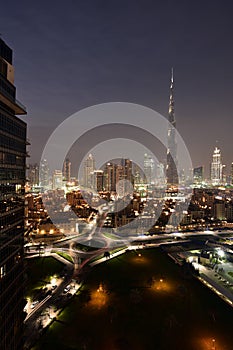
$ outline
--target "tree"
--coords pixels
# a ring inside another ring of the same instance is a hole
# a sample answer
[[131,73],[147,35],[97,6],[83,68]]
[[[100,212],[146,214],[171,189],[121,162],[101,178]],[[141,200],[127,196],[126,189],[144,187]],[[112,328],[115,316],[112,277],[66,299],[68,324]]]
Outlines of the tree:
[[105,251],[107,252],[104,252],[104,256],[107,260],[107,257],[109,259],[110,258],[110,254],[109,251]]

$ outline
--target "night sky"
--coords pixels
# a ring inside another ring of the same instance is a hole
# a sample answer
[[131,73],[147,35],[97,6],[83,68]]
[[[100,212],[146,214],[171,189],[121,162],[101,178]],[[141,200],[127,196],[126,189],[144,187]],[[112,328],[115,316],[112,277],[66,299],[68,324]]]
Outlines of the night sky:
[[207,175],[212,153],[217,140],[223,156],[223,160],[229,172],[229,165],[233,161],[232,146],[233,108],[233,22],[232,18],[233,6],[232,1],[136,1],[93,1],[16,1],[16,0],[2,3],[0,13],[0,31],[2,38],[14,51],[14,63],[16,74],[17,98],[27,106],[28,114],[24,119],[28,124],[28,135],[31,141],[30,154],[30,162],[39,161],[43,147],[48,137],[58,124],[76,111],[94,104],[113,101],[123,101],[141,104],[152,108],[164,115],[168,114],[170,68],[174,66],[175,84],[175,107],[177,127],[190,151],[194,166],[205,165]]

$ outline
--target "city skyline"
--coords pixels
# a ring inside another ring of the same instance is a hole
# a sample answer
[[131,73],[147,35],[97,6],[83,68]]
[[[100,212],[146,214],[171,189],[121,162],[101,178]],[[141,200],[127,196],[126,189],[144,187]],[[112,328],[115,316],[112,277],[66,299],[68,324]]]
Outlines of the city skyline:
[[85,2],[70,0],[60,3],[53,0],[32,3],[28,0],[14,1],[2,5],[0,17],[0,297],[0,350],[81,349],[177,349],[181,350],[232,349],[233,267],[233,171],[232,134],[233,49],[230,44],[233,31],[232,13],[233,4],[212,2],[159,2],[138,0]]
[[[17,82],[21,88],[17,96],[28,106],[29,116],[29,136],[32,141],[30,152],[32,162],[39,161],[44,144],[55,127],[67,117],[78,110],[91,105],[111,101],[127,101],[144,105],[153,108],[166,117],[168,115],[167,106],[169,90],[170,69],[173,65],[176,82],[176,117],[178,128],[190,152],[195,167],[202,165],[208,170],[213,146],[217,140],[223,156],[223,161],[229,171],[232,158],[230,147],[232,119],[232,49],[229,45],[232,26],[230,15],[233,4],[218,5],[211,2],[190,5],[169,3],[171,11],[167,11],[168,4],[161,4],[156,5],[149,1],[147,9],[140,1],[132,7],[130,3],[107,6],[69,3],[64,16],[64,5],[40,4],[31,9],[27,0],[20,6],[15,5],[10,12],[7,3],[2,12],[1,29],[2,37],[16,50],[15,61],[18,67]],[[63,25],[59,25],[61,17]]]

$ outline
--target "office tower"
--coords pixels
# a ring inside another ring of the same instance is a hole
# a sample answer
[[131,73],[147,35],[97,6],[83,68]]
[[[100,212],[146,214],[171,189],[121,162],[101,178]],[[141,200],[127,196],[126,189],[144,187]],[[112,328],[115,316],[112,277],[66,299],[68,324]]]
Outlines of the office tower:
[[225,220],[226,218],[226,214],[225,201],[223,200],[215,200],[213,208],[214,218],[218,220]]
[[114,186],[116,191],[120,197],[122,197],[126,195],[126,194],[130,192],[130,185],[132,182],[132,163],[130,160],[126,159],[122,159],[121,162],[121,164],[117,164],[116,167],[115,186]]
[[212,185],[218,185],[222,183],[222,173],[223,167],[221,157],[221,153],[219,148],[217,147],[215,147],[212,159],[211,168],[211,179]]
[[89,154],[88,158],[84,161],[83,174],[83,185],[86,187],[92,188],[92,175],[91,175],[95,169],[95,160],[92,155],[93,154]]
[[144,173],[145,183],[150,185],[151,184],[155,182],[155,164],[153,159],[152,156],[145,153],[144,156]]
[[126,192],[131,192],[131,185],[132,183],[132,187],[134,182],[132,170],[132,161],[128,159],[120,159],[122,160],[117,160],[116,163],[111,162],[107,163],[104,169],[104,187],[106,191],[115,192],[118,190],[121,194],[122,195],[126,194]]
[[104,169],[104,186],[105,190],[111,192],[116,191],[116,164],[114,163],[108,162],[110,163],[107,163]]
[[65,181],[70,182],[71,174],[71,163],[69,159],[67,157],[64,162],[63,169],[63,177]]
[[159,163],[157,164],[156,179],[156,184],[162,186],[165,184],[165,178],[164,169],[164,165],[163,163]]
[[28,169],[28,173],[27,177],[28,181],[31,186],[38,186],[39,184],[39,166],[36,162],[34,165],[30,164]]
[[49,173],[49,169],[47,160],[45,159],[44,158],[41,162],[40,166],[39,175],[39,184],[43,189],[44,190],[50,189]]
[[62,189],[63,185],[63,176],[62,171],[58,170],[54,170],[52,180],[52,188],[53,190]]
[[174,108],[174,85],[173,68],[172,70],[170,89],[169,110],[168,119],[170,123],[168,130],[168,138],[167,159],[166,175],[167,179],[167,187],[170,188],[177,187],[178,185],[178,174],[176,166],[177,162],[177,147],[175,133],[176,135],[176,124]]
[[132,161],[129,159],[122,159],[121,162],[121,164],[124,168],[124,176],[126,180],[128,180],[133,186],[133,178],[132,165]]
[[100,192],[104,190],[104,174],[103,170],[94,170],[91,174],[91,180],[92,186],[95,191]]
[[203,180],[203,166],[200,166],[193,169],[193,178],[194,184],[201,184]]
[[12,51],[1,38],[0,41],[0,169],[0,261],[0,350],[19,350],[23,348],[23,327],[24,315],[23,310],[25,305],[24,296],[24,267],[23,263],[24,239],[24,202],[26,159],[26,123],[19,119],[16,115],[22,115],[26,114],[26,108],[16,100],[16,89],[14,85],[14,68],[12,65]]

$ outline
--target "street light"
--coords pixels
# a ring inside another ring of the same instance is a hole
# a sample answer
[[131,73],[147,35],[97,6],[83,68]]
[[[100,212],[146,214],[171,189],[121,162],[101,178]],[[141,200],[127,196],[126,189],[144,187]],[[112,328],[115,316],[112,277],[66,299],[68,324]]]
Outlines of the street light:
[[225,255],[224,251],[221,249],[220,248],[217,252],[218,256],[221,258],[223,258]]
[[54,286],[55,286],[57,281],[55,277],[54,276],[51,280],[51,285]]
[[216,350],[216,343],[215,339],[212,339],[212,350]]

